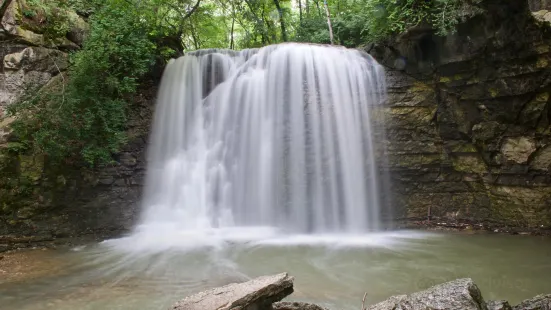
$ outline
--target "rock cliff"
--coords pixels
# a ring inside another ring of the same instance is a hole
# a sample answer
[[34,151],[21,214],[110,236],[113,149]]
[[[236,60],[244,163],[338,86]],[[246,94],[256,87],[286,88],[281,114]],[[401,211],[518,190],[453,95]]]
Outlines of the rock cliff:
[[421,27],[413,29],[388,42],[365,48],[377,59],[388,67],[389,98],[387,104],[376,113],[386,124],[387,168],[390,172],[397,217],[408,222],[417,221],[443,222],[454,225],[462,223],[523,230],[551,228],[551,106],[549,102],[551,91],[551,69],[550,65],[551,29],[548,21],[533,16],[526,1],[484,0],[466,2],[463,21],[459,24],[455,33],[442,37],[434,35],[434,30]]
[[68,237],[87,237],[99,239],[117,235],[127,230],[132,226],[139,199],[145,166],[144,153],[150,121],[151,108],[156,89],[152,83],[143,83],[140,94],[134,97],[127,126],[130,142],[116,158],[116,163],[98,170],[76,166],[52,167],[43,157],[17,155],[18,141],[12,141],[9,126],[13,119],[5,116],[6,108],[26,95],[30,95],[42,90],[60,88],[66,81],[66,70],[68,66],[68,52],[80,48],[88,32],[88,25],[84,18],[72,11],[66,10],[57,12],[69,26],[67,32],[53,35],[47,31],[49,21],[38,8],[33,8],[26,0],[12,0],[0,20],[0,58],[2,62],[0,68],[0,252],[9,249],[47,243]]
[[39,8],[32,7],[23,0],[12,0],[6,10],[0,21],[0,59],[3,63],[0,67],[0,119],[3,115],[5,108],[12,103],[16,102],[25,92],[34,91],[45,85],[54,77],[62,73],[67,67],[67,52],[79,48],[83,41],[88,30],[88,25],[85,20],[74,12],[67,11],[62,13],[70,28],[66,34],[48,34],[48,23]]

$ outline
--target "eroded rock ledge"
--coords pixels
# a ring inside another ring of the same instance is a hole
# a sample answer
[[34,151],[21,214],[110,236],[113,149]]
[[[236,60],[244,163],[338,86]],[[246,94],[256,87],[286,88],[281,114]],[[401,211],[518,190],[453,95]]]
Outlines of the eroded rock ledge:
[[[278,302],[293,292],[293,282],[294,278],[285,273],[275,275],[261,277],[242,283],[235,283],[195,294],[186,298],[172,306],[169,310],[303,310],[328,310],[317,305],[301,302]],[[384,301],[365,308],[367,310],[496,310],[551,310],[551,295],[540,295],[524,301],[517,306],[511,307],[507,301],[485,301],[479,289],[472,279],[465,278],[456,280],[431,287],[423,291],[407,295],[394,296]]]

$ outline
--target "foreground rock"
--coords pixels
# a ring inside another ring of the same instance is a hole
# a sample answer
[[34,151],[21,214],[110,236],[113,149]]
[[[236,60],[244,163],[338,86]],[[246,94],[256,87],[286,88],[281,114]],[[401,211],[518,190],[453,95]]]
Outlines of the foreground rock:
[[[286,273],[276,275],[260,277],[243,283],[236,283],[202,292],[188,297],[174,305],[170,310],[329,310],[318,305],[302,302],[277,302],[293,292],[293,278]],[[512,308],[506,300],[485,302],[479,289],[472,279],[464,278],[434,286],[426,290],[408,295],[400,295],[391,297],[384,301],[367,308],[367,310],[551,310],[551,295],[540,295],[524,301],[518,305]]]
[[551,294],[547,294],[549,295],[539,295],[533,298],[524,301],[520,304],[514,307],[513,306],[513,310],[551,310]]
[[499,300],[501,301],[489,301],[487,304],[487,306],[488,310],[510,310],[512,309],[508,302],[504,300]]
[[438,285],[430,288],[424,291],[407,295],[395,296],[387,300],[367,308],[370,310],[426,310],[432,309],[461,310],[484,310],[488,309],[480,291],[471,279],[460,279],[453,281]]
[[242,309],[253,310],[267,310],[272,309],[272,304],[282,299],[293,292],[293,278],[286,273],[282,273],[277,275],[260,277],[244,283],[235,283],[206,291],[190,296],[172,306],[170,309],[175,310],[237,310]]

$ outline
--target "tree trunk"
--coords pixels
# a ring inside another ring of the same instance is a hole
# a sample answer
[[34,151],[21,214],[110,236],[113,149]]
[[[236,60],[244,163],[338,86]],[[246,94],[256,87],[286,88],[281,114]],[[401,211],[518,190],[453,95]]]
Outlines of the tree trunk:
[[322,15],[321,10],[319,4],[319,0],[314,0],[314,2],[317,8],[318,14],[321,18]]
[[263,19],[267,29],[266,34],[268,40],[267,42],[271,44],[271,43],[275,43],[277,40],[276,36],[276,32],[273,28],[273,24],[265,15],[266,12],[265,7],[263,2],[262,8],[261,15]]
[[302,1],[300,0],[298,0],[299,10],[299,19],[301,25],[302,23],[303,18],[302,9]]
[[195,27],[194,27],[192,19],[189,19],[191,34],[193,41],[195,49],[195,50],[199,50],[200,48],[200,43],[198,37],[195,32]]
[[235,18],[235,14],[233,18],[232,17],[232,22],[230,38],[230,49],[234,49],[234,32]]
[[[264,21],[264,10],[262,10],[262,15],[260,18],[256,13],[253,7],[253,6],[249,0],[245,0],[245,2],[248,6],[249,10],[256,20],[257,23],[264,23],[268,28],[268,26]],[[261,41],[262,45],[267,45],[265,44],[269,43],[269,37],[268,39],[267,34],[263,29],[260,33],[261,37]],[[245,30],[247,28],[242,25],[242,26]],[[255,42],[256,40],[256,35],[255,37]]]
[[289,41],[288,40],[284,21],[283,12],[279,2],[279,0],[273,0],[274,3],[277,9],[279,14],[279,18],[282,35],[282,40],[285,42]]
[[324,5],[327,18],[327,22],[329,30],[330,40],[331,45],[333,45],[334,38],[333,37],[333,33],[331,21],[330,16],[330,12],[328,7],[327,0],[324,0]]

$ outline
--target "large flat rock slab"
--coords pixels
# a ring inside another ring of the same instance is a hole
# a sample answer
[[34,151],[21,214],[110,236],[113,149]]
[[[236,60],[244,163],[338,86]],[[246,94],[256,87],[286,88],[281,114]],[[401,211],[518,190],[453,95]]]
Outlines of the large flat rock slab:
[[483,299],[481,292],[471,279],[459,279],[457,280],[434,286],[426,290],[408,295],[394,296],[387,300],[372,306],[367,310],[487,310],[487,306]]
[[293,284],[294,278],[285,273],[280,274],[260,277],[243,283],[234,283],[221,287],[201,292],[186,298],[178,302],[169,309],[173,310],[272,310],[272,303],[279,301],[293,292]]

